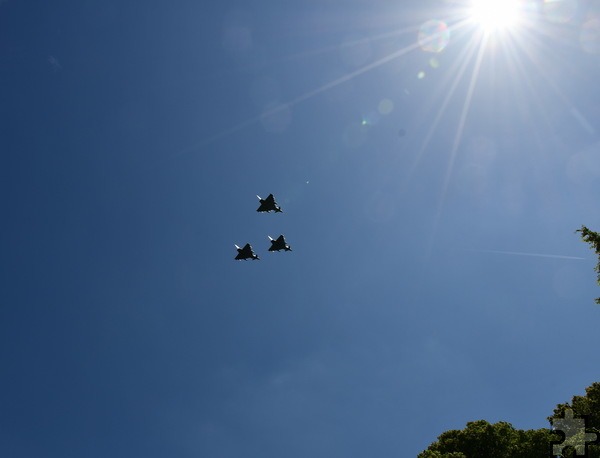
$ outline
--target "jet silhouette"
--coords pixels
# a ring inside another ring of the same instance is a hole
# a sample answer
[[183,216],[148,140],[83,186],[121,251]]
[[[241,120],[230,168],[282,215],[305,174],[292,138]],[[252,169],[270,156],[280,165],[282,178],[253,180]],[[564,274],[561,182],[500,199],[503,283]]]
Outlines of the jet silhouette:
[[269,212],[273,211],[278,212],[282,212],[281,208],[277,204],[272,193],[267,198],[263,199],[257,195],[260,202],[260,205],[256,212]]
[[287,244],[283,235],[281,235],[276,239],[274,239],[269,236],[268,237],[271,242],[271,246],[268,251],[278,251],[283,250],[288,251],[292,251],[290,246]]
[[236,249],[237,249],[238,253],[235,258],[235,260],[245,260],[250,259],[257,260],[261,259],[253,252],[251,245],[248,243],[242,248],[238,247],[240,246],[235,245]]

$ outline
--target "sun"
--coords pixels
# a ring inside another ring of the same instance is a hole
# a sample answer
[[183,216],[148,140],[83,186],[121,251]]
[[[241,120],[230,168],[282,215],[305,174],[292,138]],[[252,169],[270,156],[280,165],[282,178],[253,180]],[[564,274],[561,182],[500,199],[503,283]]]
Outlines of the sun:
[[480,26],[484,31],[489,32],[500,29],[506,29],[514,26],[519,22],[521,5],[519,0],[472,0],[472,4],[470,10],[470,16],[471,20]]

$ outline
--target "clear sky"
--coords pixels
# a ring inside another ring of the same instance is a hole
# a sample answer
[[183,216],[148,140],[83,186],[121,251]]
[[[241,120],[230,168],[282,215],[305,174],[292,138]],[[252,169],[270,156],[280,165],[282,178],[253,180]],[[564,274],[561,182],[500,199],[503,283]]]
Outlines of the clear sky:
[[[469,1],[415,0],[256,0],[241,2],[198,0],[0,0],[0,268],[0,456],[13,458],[228,457],[294,458],[415,456],[444,431],[478,419],[510,421],[517,428],[542,428],[553,407],[600,379],[597,361],[600,342],[594,255],[573,232],[583,224],[599,231],[600,147],[600,3],[592,0],[527,1],[503,27],[486,22],[487,13],[474,14]],[[284,213],[259,214],[257,195],[274,194]],[[284,234],[294,251],[269,254],[268,236]],[[234,261],[235,246],[251,243],[261,261]]]

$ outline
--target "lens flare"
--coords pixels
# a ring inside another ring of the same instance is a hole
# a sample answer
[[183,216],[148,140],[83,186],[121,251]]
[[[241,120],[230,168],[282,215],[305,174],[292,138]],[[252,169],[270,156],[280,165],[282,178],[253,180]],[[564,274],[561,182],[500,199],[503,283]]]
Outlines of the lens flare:
[[394,108],[394,104],[391,100],[387,99],[382,99],[384,100],[381,100],[378,106],[378,110],[380,114],[384,115],[388,115],[392,112]]
[[424,51],[437,53],[443,51],[448,44],[450,37],[450,31],[447,25],[443,21],[435,20],[429,20],[420,27],[418,38],[419,44]]

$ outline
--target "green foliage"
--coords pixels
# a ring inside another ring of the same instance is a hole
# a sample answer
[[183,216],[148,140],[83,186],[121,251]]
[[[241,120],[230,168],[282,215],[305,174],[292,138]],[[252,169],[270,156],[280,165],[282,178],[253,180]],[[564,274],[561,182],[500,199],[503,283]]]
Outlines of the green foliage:
[[[589,244],[591,249],[593,249],[598,257],[598,263],[595,268],[595,270],[598,274],[597,282],[600,286],[600,233],[592,231],[585,226],[583,226],[575,232],[581,232],[581,239],[585,242]],[[596,298],[596,303],[600,305],[600,298]]]
[[551,451],[551,441],[554,437],[550,430],[546,429],[524,431],[515,429],[510,423],[502,422],[491,424],[484,420],[468,422],[466,428],[462,430],[451,430],[444,433],[425,451],[418,455],[418,458],[475,458],[479,457],[494,458],[549,458]]
[[425,450],[427,451],[425,451],[418,455],[418,458],[468,458],[463,453],[459,452],[444,453],[437,451]]
[[[445,432],[423,452],[419,454],[417,458],[478,458],[482,457],[491,458],[547,458],[552,456],[552,447],[554,442],[560,442],[562,438],[558,433],[554,433],[549,429],[527,430],[517,430],[510,423],[502,422],[491,424],[484,420],[468,422],[463,430],[450,430]],[[579,434],[597,432],[600,439],[600,383],[594,383],[586,389],[586,396],[573,396],[571,403],[558,404],[549,420],[552,425],[554,419],[565,418],[565,409],[572,409],[575,418],[582,417],[586,419],[585,431],[579,431]],[[600,445],[590,444],[588,448],[588,458],[600,458]],[[562,450],[562,457],[567,458],[573,458],[577,456],[574,448],[569,447]],[[585,443],[580,440],[574,443]]]
[[[586,432],[597,432],[600,438],[600,383],[597,382],[586,388],[586,396],[573,396],[571,403],[558,404],[553,413],[553,415],[547,419],[552,423],[554,419],[563,418],[565,414],[565,409],[572,409],[575,417],[582,417],[586,418]],[[593,458],[600,458],[600,445],[588,445],[588,457]],[[568,450],[563,453],[564,458],[576,457],[574,450]]]

